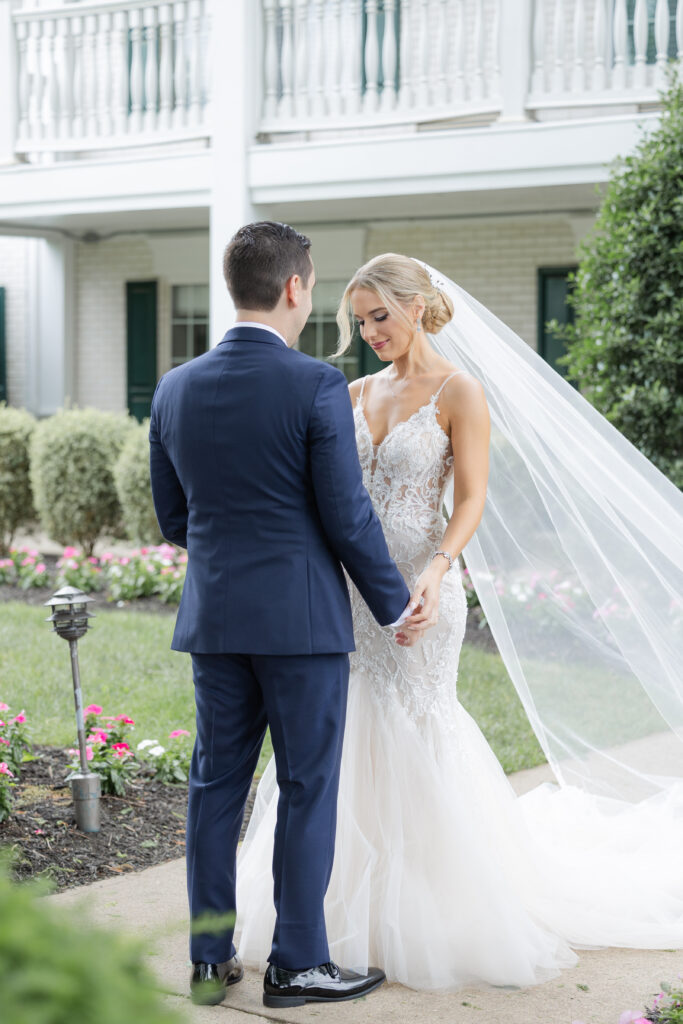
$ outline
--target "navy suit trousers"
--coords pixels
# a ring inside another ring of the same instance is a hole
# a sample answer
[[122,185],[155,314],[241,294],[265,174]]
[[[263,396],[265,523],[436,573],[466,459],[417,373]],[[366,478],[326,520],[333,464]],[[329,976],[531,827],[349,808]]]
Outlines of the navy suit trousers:
[[[205,913],[224,915],[236,909],[236,854],[246,801],[266,729],[270,725],[280,793],[278,805],[273,864],[276,923],[269,961],[293,971],[329,961],[323,904],[333,864],[339,776],[348,689],[349,661],[347,653],[311,655],[192,654],[197,714],[197,733],[190,771],[187,834],[187,880],[192,921]],[[235,954],[232,927],[217,931],[191,934],[190,959],[212,963],[225,962]]]

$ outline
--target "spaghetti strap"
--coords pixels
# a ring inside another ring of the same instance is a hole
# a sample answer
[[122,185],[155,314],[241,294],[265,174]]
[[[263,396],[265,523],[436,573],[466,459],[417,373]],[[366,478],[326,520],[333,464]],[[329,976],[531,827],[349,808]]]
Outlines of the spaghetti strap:
[[367,379],[367,375],[362,378],[361,388],[358,397],[357,404],[362,404],[363,395],[365,386]]
[[457,375],[461,373],[465,373],[468,372],[464,370],[460,370],[452,373],[443,381],[438,390],[433,397],[437,400],[443,389],[450,379]]

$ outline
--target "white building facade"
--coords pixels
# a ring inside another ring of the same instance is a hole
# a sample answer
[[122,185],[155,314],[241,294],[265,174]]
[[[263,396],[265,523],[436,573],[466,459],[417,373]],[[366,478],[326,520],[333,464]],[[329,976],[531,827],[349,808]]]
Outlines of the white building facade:
[[[683,0],[62,0],[0,0],[0,397],[46,416],[67,402],[145,416],[156,380],[164,371],[218,342],[233,319],[221,269],[223,248],[239,224],[262,218],[285,220],[312,237],[317,279],[314,313],[299,343],[304,350],[324,358],[336,347],[334,312],[345,283],[361,262],[382,251],[406,252],[435,264],[489,307],[552,363],[560,351],[544,327],[549,318],[566,318],[567,275],[577,264],[577,245],[591,228],[612,159],[632,151],[642,133],[657,122],[668,65],[683,55]],[[377,368],[359,342],[342,365],[350,378]]]

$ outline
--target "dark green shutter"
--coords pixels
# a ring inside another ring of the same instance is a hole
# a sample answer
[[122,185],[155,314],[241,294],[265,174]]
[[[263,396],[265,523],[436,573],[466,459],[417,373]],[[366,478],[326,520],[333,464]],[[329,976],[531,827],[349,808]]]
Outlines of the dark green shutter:
[[0,286],[0,401],[7,401],[6,362],[6,343],[5,320],[5,288]]
[[144,282],[128,282],[126,286],[127,308],[127,399],[129,412],[139,420],[150,415],[151,403],[157,379],[157,281]]
[[574,319],[574,311],[567,301],[570,289],[568,277],[576,268],[572,267],[544,268],[538,270],[538,353],[548,362],[551,367],[566,377],[566,368],[556,364],[556,359],[566,353],[566,345],[547,329],[548,322],[555,319],[561,324],[571,324]]

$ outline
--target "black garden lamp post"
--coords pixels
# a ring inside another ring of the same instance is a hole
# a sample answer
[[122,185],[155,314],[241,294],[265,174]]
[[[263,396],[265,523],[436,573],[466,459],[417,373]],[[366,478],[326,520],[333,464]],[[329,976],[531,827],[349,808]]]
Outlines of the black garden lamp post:
[[45,621],[52,622],[54,632],[69,642],[73,682],[81,771],[70,775],[70,780],[77,827],[86,832],[100,832],[100,776],[88,770],[83,707],[78,659],[77,642],[90,629],[88,620],[93,617],[87,610],[87,604],[93,600],[76,587],[65,586],[44,603],[52,608],[52,615]]

